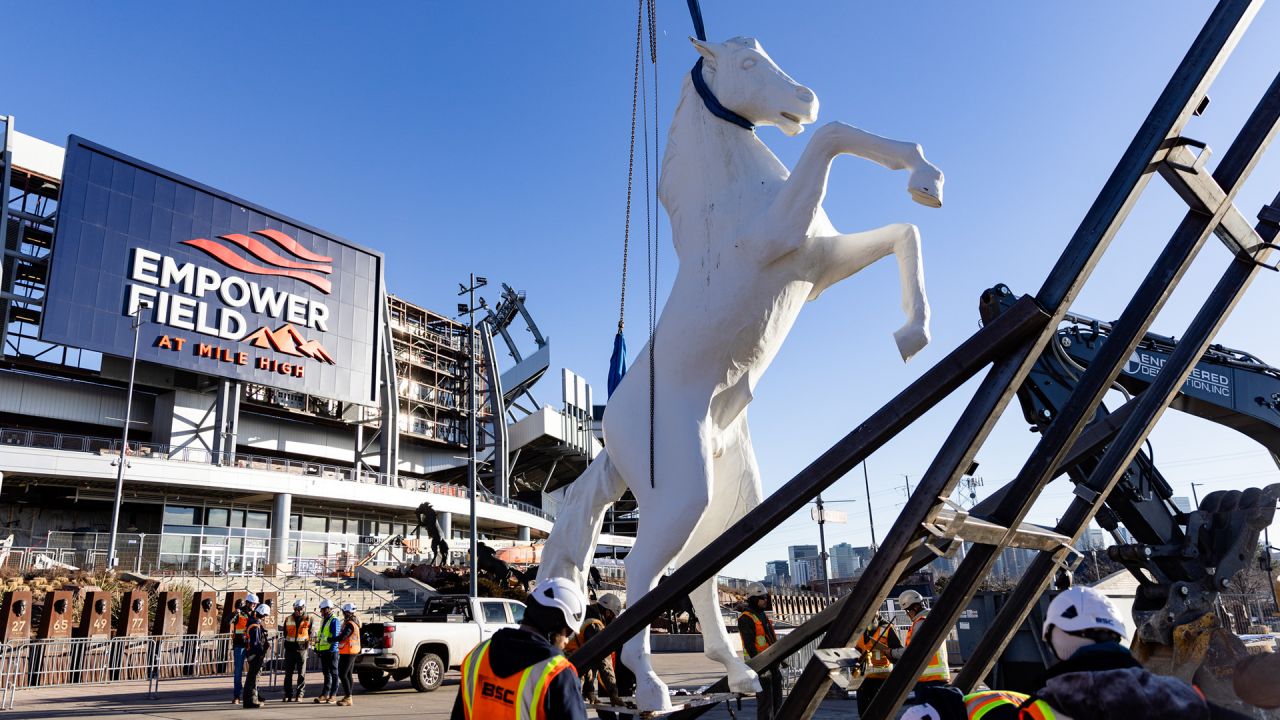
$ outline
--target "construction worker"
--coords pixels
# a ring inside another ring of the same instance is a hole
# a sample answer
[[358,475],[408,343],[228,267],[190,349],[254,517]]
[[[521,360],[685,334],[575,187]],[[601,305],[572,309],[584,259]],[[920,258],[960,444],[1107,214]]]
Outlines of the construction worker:
[[892,674],[893,667],[891,653],[895,650],[902,648],[903,644],[893,624],[878,616],[876,621],[865,629],[855,643],[855,648],[862,653],[861,661],[863,680],[856,692],[856,700],[860,717],[864,716],[875,695],[888,677]]
[[501,628],[489,639],[481,642],[463,659],[461,686],[451,714],[451,720],[523,720],[527,718],[544,718],[558,720],[585,720],[587,716],[577,672],[563,654],[563,649],[584,622],[587,602],[578,584],[564,578],[549,578],[538,582],[529,595],[521,624],[517,629]]
[[1024,694],[1010,691],[986,690],[963,695],[959,689],[945,686],[933,686],[920,689],[917,699],[922,702],[907,709],[899,720],[1066,720],[1056,715],[1042,703],[1037,703]]
[[[569,641],[564,650],[566,655],[570,655],[613,621],[621,611],[621,600],[611,592],[600,596],[596,603],[589,605],[586,612],[586,619],[580,631]],[[599,689],[603,689],[611,705],[620,706],[622,701],[618,690],[613,657],[606,657],[594,666],[586,670],[581,677],[586,702],[593,704],[598,702]],[[614,718],[614,714],[608,710],[597,713],[602,718]]]
[[1163,720],[1178,720],[1194,718],[1241,718],[1245,716],[1206,701],[1198,689],[1177,678],[1157,675],[1145,670],[1122,643],[1127,637],[1127,631],[1119,612],[1109,598],[1093,588],[1076,586],[1063,591],[1050,604],[1042,629],[1042,636],[1057,662],[1048,669],[1044,683],[1031,697],[1030,702],[1055,714],[1032,715],[1024,704],[1023,717],[1117,718],[1129,719],[1159,716]]
[[[747,588],[747,608],[739,615],[738,626],[744,650],[748,658],[754,658],[777,641],[777,637],[771,621],[766,612],[768,597],[767,590],[761,582],[751,582]],[[760,674],[759,678],[762,690],[757,696],[757,713],[759,718],[772,718],[781,706],[783,700],[782,689],[782,680],[779,672],[776,668]]]
[[[294,601],[293,612],[283,621],[283,639],[285,651],[284,680],[284,702],[298,702],[303,696],[305,684],[306,662],[309,648],[315,637],[315,632],[312,626],[312,616],[306,612],[306,599],[299,598]],[[297,686],[292,685],[295,672],[297,676]]]
[[333,703],[339,686],[339,657],[335,646],[337,637],[341,634],[342,624],[328,599],[324,599],[319,602],[320,622],[314,647],[316,651],[322,676],[322,693],[313,701],[317,704]]
[[258,597],[250,592],[234,610],[234,616],[231,623],[233,647],[233,697],[232,704],[241,704],[242,692],[242,680],[244,672],[245,658],[245,633],[258,602]]
[[262,701],[258,691],[259,676],[270,648],[270,641],[264,622],[265,618],[273,611],[270,605],[263,603],[257,606],[247,626],[245,634],[245,657],[247,662],[246,677],[243,690],[243,707],[247,709],[262,707]]
[[[911,622],[905,637],[903,649],[894,650],[891,655],[895,661],[900,659],[906,647],[910,646],[914,632],[927,616],[927,612],[924,607],[924,597],[916,590],[906,590],[899,595],[898,603]],[[946,685],[951,681],[946,648],[944,643],[933,653],[928,664],[917,679],[916,688]]]
[[361,651],[360,624],[356,614],[356,607],[349,602],[342,605],[343,621],[339,634],[336,640],[339,658],[338,677],[344,695],[336,704],[340,706],[352,706],[352,675],[355,662]]

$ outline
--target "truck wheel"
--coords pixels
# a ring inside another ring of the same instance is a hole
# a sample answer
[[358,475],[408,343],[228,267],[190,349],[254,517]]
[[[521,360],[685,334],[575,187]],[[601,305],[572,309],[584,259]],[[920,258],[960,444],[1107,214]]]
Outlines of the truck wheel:
[[390,678],[386,673],[378,671],[362,671],[358,673],[358,680],[362,688],[368,691],[377,691],[385,688],[388,683]]
[[438,655],[428,652],[424,652],[415,660],[412,673],[410,678],[414,688],[420,692],[430,692],[436,690],[441,684],[446,671],[443,661]]

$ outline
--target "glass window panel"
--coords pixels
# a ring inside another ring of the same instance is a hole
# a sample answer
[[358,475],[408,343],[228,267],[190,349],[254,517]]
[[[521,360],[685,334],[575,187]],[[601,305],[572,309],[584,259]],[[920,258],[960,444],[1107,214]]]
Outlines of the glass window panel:
[[300,545],[298,556],[305,558],[320,558],[325,556],[326,552],[326,543],[318,542],[302,541]]
[[245,519],[245,510],[232,509],[231,514],[230,527],[244,527]]
[[268,529],[270,526],[270,513],[257,511],[248,511],[246,514],[246,527],[251,528]]
[[522,623],[525,610],[525,605],[514,603],[509,605],[509,606],[514,623]]
[[507,618],[506,604],[501,602],[483,602],[482,607],[484,615],[484,621],[487,623],[505,623],[509,622]]
[[316,516],[304,516],[302,519],[302,530],[305,532],[326,532],[327,528],[327,518]]
[[216,527],[227,527],[230,519],[230,510],[226,508],[209,508],[207,512],[207,518],[206,525]]
[[164,512],[164,524],[187,525],[200,525],[199,513],[199,509],[194,507],[178,506],[170,506],[166,505]]
[[301,516],[296,514],[291,514],[290,519],[289,530],[294,531],[300,530],[301,520]]

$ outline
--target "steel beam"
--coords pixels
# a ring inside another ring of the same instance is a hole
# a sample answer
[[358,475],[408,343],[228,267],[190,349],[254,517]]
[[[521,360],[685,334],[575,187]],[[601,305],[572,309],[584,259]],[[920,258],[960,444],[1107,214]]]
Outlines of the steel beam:
[[[1015,392],[1054,333],[1059,322],[1148,181],[1157,164],[1165,159],[1185,123],[1199,106],[1211,82],[1261,3],[1248,0],[1225,0],[1218,5],[1080,225],[1036,298],[1053,319],[1039,336],[996,365],[967,408],[895,524],[881,553],[873,558],[840,617],[832,624],[820,647],[845,647],[878,607],[905,566],[901,553],[919,538],[921,524],[934,510],[940,497],[947,496]],[[824,664],[815,658],[810,661],[780,712],[786,718],[809,718],[814,713],[831,681]],[[924,667],[933,642],[915,642],[879,693],[867,716],[878,719],[890,716],[906,693],[905,665]],[[1052,470],[1080,428],[1072,422],[1061,432],[1066,442],[1042,454],[1055,458],[1047,467]],[[994,518],[1008,525],[1021,520],[1020,513]],[[977,567],[972,551],[967,561],[971,575]],[[957,580],[948,586],[955,598]]]
[[793,478],[767,500],[724,532],[719,538],[687,562],[569,657],[578,668],[594,665],[642,629],[668,607],[674,598],[685,595],[713,576],[731,560],[804,507],[810,498],[821,492],[999,356],[1006,354],[1027,336],[1044,329],[1049,318],[1025,295],[1007,312],[969,338]]
[[[1052,422],[1013,483],[1012,489],[990,518],[998,524],[1012,528],[1022,521],[1088,420],[1094,416],[1102,400],[1210,234],[1233,206],[1231,201],[1268,146],[1280,122],[1280,78],[1277,78],[1221,161],[1212,178],[1198,168],[1190,185],[1215,198],[1212,215],[1194,207],[1186,216],[1151,268],[1057,417]],[[895,667],[894,672],[881,688],[867,715],[873,719],[903,701],[938,645],[943,642],[1002,550],[1002,544],[973,546]],[[1185,146],[1174,145],[1163,163],[1178,168],[1194,167],[1195,160]],[[1094,495],[1087,504],[1100,507],[1105,497]],[[1113,443],[1104,457],[1113,456],[1117,443]],[[1127,469],[1130,455],[1121,470]]]
[[[1193,321],[1154,383],[1130,403],[1134,409],[1090,478],[1090,485],[1100,496],[1093,504],[1075,497],[1056,529],[1077,539],[1115,485],[1163,412],[1167,408],[1258,270],[1257,261],[1265,260],[1271,250],[1263,248],[1255,258],[1235,258]],[[954,685],[968,692],[989,673],[992,666],[1052,578],[1054,559],[1051,553],[1041,553],[1036,558],[991,625],[1004,631],[988,633],[981,639],[972,656],[957,676]],[[1274,242],[1280,226],[1263,220],[1254,229],[1264,242]],[[1274,82],[1269,93],[1277,94],[1280,89]],[[1278,194],[1271,207],[1280,206]]]

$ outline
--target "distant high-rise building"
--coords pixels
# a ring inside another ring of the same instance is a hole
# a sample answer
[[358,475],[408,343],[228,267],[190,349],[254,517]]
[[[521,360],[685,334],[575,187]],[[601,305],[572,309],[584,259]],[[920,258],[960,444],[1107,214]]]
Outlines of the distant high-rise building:
[[766,562],[765,584],[775,587],[783,587],[791,584],[790,566],[786,560],[775,560]]
[[830,547],[830,559],[833,578],[845,578],[852,577],[856,571],[860,567],[852,545],[845,543],[840,543]]
[[1076,543],[1076,549],[1083,551],[1100,550],[1105,547],[1105,542],[1106,536],[1103,530],[1097,527],[1088,527]]
[[796,585],[805,585],[818,580],[818,549],[816,545],[789,546],[788,553],[792,582]]
[[1174,496],[1170,500],[1176,508],[1185,513],[1189,513],[1193,511],[1191,499],[1185,496]]

